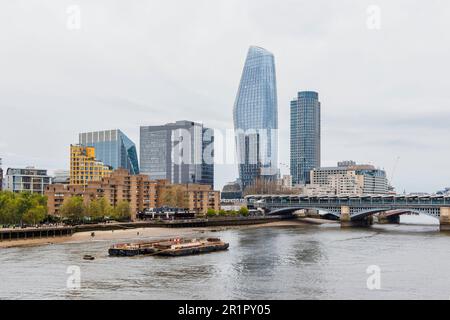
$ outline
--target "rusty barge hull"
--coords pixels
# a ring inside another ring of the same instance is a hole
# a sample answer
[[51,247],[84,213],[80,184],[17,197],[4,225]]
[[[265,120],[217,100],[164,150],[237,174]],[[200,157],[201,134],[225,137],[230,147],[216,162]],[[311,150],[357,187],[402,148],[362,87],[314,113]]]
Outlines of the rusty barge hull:
[[156,255],[165,256],[173,256],[171,257],[179,256],[183,256],[201,254],[217,251],[227,250],[229,246],[228,242],[223,244],[217,245],[211,245],[195,247],[190,248],[176,249],[163,250]]

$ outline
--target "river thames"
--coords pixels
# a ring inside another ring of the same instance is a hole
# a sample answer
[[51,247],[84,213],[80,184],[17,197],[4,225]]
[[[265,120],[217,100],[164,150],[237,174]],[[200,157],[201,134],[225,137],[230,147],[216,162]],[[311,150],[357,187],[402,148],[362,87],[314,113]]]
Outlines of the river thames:
[[[401,225],[376,226],[366,229],[342,229],[337,225],[273,227],[229,229],[202,234],[221,238],[230,243],[230,250],[195,256],[171,258],[154,257],[114,258],[107,255],[108,246],[119,241],[103,241],[95,240],[79,243],[66,243],[42,246],[1,249],[0,298],[5,299],[398,299],[450,299],[450,234],[439,233],[437,225]],[[380,271],[380,289],[368,290],[367,283],[369,266],[377,266]],[[71,289],[67,287],[70,266],[80,267],[80,289]],[[84,253],[96,256],[94,262],[81,259]]]

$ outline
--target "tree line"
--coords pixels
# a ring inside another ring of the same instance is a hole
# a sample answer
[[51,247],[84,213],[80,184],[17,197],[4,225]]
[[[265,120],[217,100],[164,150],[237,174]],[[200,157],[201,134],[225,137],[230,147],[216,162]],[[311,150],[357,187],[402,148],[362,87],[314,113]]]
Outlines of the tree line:
[[131,209],[130,204],[126,201],[119,201],[115,207],[111,206],[108,200],[103,197],[91,200],[88,204],[85,204],[83,197],[79,196],[74,196],[65,200],[60,209],[60,216],[72,222],[76,222],[76,223],[89,221],[92,222],[98,222],[110,219],[124,221],[130,220],[131,216]]
[[32,225],[38,224],[44,221],[47,217],[47,198],[41,194],[33,193],[15,193],[8,191],[2,191],[0,194],[0,225],[21,225],[25,224]]
[[124,221],[130,220],[131,216],[131,209],[130,204],[126,201],[121,201],[114,208],[110,205],[109,201],[104,198],[93,199],[86,204],[81,196],[77,196],[71,197],[65,200],[60,209],[60,213],[58,217],[48,215],[47,206],[47,197],[37,193],[31,193],[27,192],[15,193],[8,191],[0,191],[0,226],[21,225],[36,225],[48,221],[66,221],[79,223],[88,221],[97,222],[109,219]]
[[227,210],[221,209],[217,211],[211,208],[210,207],[207,211],[207,215],[208,217],[221,216],[236,216],[238,215],[243,216],[245,217],[249,215],[249,211],[247,207],[242,206],[239,210]]

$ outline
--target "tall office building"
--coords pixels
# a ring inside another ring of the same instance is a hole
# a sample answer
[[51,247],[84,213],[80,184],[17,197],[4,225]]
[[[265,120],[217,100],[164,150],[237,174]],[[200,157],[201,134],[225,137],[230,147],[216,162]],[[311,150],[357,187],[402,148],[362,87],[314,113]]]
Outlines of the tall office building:
[[254,182],[256,178],[276,179],[278,172],[278,159],[277,136],[278,123],[277,100],[276,78],[274,58],[273,54],[263,48],[251,46],[248,51],[233,110],[234,124],[236,135],[237,156],[239,169],[239,175],[243,191]]
[[82,133],[79,134],[79,144],[86,146],[95,147],[96,159],[115,169],[121,168],[129,170],[130,174],[139,174],[138,156],[135,144],[120,130],[116,129],[114,130],[110,130]]
[[97,160],[96,157],[95,147],[89,147],[82,145],[70,145],[70,185],[81,185],[86,186],[89,182],[94,181],[100,181],[104,177],[109,176],[111,172],[111,167],[106,165],[102,162]]
[[310,183],[310,170],[320,167],[321,159],[321,103],[319,102],[318,93],[310,91],[304,91],[298,93],[297,99],[292,100],[290,106],[291,110],[290,129],[290,168],[293,185],[302,185]]
[[213,151],[214,137],[214,133],[212,129],[205,128],[202,124],[189,121],[178,121],[175,123],[170,123],[158,126],[142,126],[140,129],[140,173],[149,175],[150,179],[165,179],[171,183],[178,184],[190,183],[205,184],[210,185],[214,188],[214,156]]

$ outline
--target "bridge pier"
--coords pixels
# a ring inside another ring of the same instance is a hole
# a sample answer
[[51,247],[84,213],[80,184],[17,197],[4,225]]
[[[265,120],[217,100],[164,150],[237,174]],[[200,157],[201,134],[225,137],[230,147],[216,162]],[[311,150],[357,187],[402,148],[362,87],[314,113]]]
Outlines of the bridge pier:
[[351,220],[350,211],[350,207],[348,206],[342,206],[341,209],[340,222],[341,228],[354,227],[367,227],[373,224],[373,218],[372,216],[366,217],[360,220]]
[[400,222],[400,215],[389,216],[379,215],[378,218],[378,224],[399,224]]
[[440,231],[450,231],[450,207],[441,207],[440,210]]

